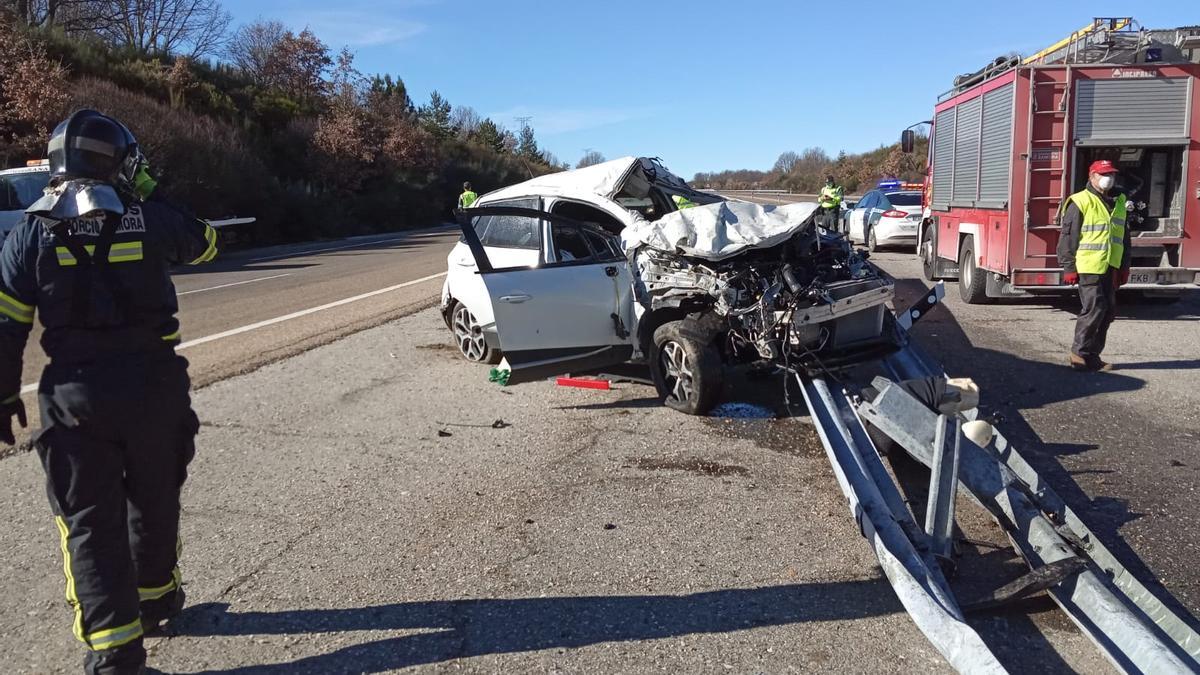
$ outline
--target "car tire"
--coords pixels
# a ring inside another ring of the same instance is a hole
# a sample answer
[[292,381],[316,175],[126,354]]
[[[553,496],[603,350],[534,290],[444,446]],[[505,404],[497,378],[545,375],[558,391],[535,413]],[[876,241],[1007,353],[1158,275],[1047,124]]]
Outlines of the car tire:
[[870,252],[875,252],[879,249],[874,228],[868,230],[866,240],[867,250]]
[[991,301],[986,292],[986,272],[979,269],[975,262],[975,255],[971,238],[966,238],[960,247],[959,264],[959,284],[960,296],[965,303],[972,304],[985,304]]
[[723,380],[723,366],[710,332],[699,327],[694,320],[684,319],[665,323],[655,330],[649,355],[652,376],[657,392],[666,406],[691,415],[704,415],[714,406],[720,394]]
[[460,302],[456,301],[451,314],[451,330],[454,337],[456,346],[463,357],[469,361],[494,365],[499,363],[502,357],[502,352],[489,346],[483,334],[482,328],[468,308]]
[[926,227],[922,241],[918,249],[918,254],[922,263],[922,274],[924,279],[928,281],[936,281],[937,263],[936,243],[934,240],[935,230],[932,224]]

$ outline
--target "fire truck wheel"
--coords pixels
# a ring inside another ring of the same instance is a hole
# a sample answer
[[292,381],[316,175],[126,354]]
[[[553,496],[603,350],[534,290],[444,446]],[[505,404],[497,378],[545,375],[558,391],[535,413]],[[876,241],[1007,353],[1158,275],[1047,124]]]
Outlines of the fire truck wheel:
[[937,264],[936,257],[936,244],[934,240],[935,230],[931,223],[926,228],[922,241],[919,247],[918,251],[922,264],[922,271],[924,279],[931,281],[935,281]]
[[960,248],[959,263],[959,285],[960,295],[963,301],[969,304],[983,304],[991,301],[986,292],[986,271],[980,270],[976,264],[972,240],[969,238],[964,240]]

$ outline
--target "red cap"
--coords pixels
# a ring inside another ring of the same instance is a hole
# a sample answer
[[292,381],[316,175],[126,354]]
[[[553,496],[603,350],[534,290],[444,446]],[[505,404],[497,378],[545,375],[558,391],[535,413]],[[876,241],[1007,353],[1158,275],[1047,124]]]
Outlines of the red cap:
[[1108,174],[1118,173],[1118,169],[1114,166],[1112,162],[1108,160],[1100,160],[1092,163],[1089,168],[1089,173]]

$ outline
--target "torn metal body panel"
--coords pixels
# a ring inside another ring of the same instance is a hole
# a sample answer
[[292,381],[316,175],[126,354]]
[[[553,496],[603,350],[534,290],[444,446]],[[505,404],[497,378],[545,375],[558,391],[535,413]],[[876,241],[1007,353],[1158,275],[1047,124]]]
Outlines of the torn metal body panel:
[[641,223],[622,234],[636,273],[636,298],[644,314],[669,309],[717,316],[725,361],[770,360],[780,365],[824,369],[841,367],[879,356],[899,346],[897,332],[890,330],[886,305],[894,296],[894,283],[840,236],[826,233],[815,225],[816,205],[804,203],[775,207],[741,203],[723,203],[679,211],[653,223]]

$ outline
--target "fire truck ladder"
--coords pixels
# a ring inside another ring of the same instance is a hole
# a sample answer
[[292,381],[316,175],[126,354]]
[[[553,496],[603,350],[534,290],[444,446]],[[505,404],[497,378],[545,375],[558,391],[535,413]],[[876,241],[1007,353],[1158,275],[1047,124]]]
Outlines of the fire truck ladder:
[[[1054,259],[1056,255],[1047,253],[1030,255],[1029,250],[1029,231],[1060,230],[1057,215],[1069,194],[1070,186],[1070,175],[1067,159],[1070,155],[1071,112],[1070,99],[1073,71],[1068,65],[1061,79],[1056,78],[1054,72],[1035,67],[1030,70],[1030,94],[1031,106],[1027,153],[1031,167],[1026,176],[1026,195],[1030,195],[1031,180],[1034,174],[1041,174],[1039,182],[1053,184],[1056,180],[1060,186],[1058,194],[1028,196],[1025,221],[1027,231],[1023,239],[1023,253],[1026,258]],[[1046,158],[1047,166],[1041,167],[1031,166],[1039,156]],[[1047,100],[1057,102],[1043,109],[1038,109],[1038,102]],[[1056,214],[1043,221],[1039,218],[1034,219],[1033,214]],[[1057,138],[1053,129],[1060,128]],[[1061,125],[1054,124],[1058,119],[1062,120]],[[1040,206],[1033,202],[1044,202]]]
[[1100,59],[1115,44],[1115,40],[1125,36],[1129,36],[1137,32],[1137,23],[1130,17],[1097,17],[1089,24],[1056,43],[1023,60],[1022,65],[1070,64],[1090,63]]
[[[1046,591],[1122,673],[1200,673],[1200,635],[1130,574],[997,430],[976,420],[977,411],[967,399],[958,406],[944,406],[917,392],[935,392],[946,376],[943,369],[911,343],[884,361],[891,378],[876,378],[870,387],[859,389],[800,372],[794,373],[836,476],[861,533],[872,544],[881,567],[915,624],[958,672],[1003,673],[1005,669],[965,618],[967,614]],[[952,552],[957,489],[961,486],[996,519],[1032,572],[996,591],[991,597],[969,606],[959,605],[941,569]],[[930,495],[924,528],[918,525],[868,433],[868,424],[931,469]],[[896,317],[902,335],[945,295],[940,282],[917,306]]]

